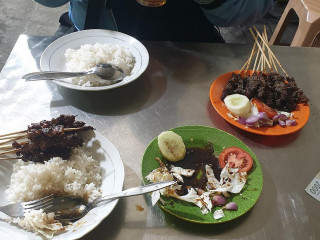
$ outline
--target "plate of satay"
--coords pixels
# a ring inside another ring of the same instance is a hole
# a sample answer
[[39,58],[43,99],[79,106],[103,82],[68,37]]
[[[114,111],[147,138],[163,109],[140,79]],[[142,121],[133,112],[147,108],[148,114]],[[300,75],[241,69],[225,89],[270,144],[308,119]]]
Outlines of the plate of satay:
[[[82,121],[76,121],[74,115],[61,115],[51,120],[46,120],[28,125],[27,130],[0,135],[0,207],[12,203],[29,201],[41,198],[51,194],[58,197],[71,195],[81,197],[90,202],[104,195],[115,193],[122,191],[124,176],[124,167],[118,151],[110,141]],[[0,212],[0,238],[4,239],[9,236],[15,239],[76,239],[80,238],[98,226],[114,209],[118,201],[114,200],[94,208],[89,213],[79,220],[71,222],[62,222],[56,219],[54,215],[41,209],[25,212],[24,218],[10,217]]]
[[176,184],[151,194],[151,201],[153,205],[157,204],[162,210],[178,218],[191,222],[202,224],[216,224],[230,221],[240,217],[253,208],[260,196],[263,184],[263,176],[261,167],[257,158],[251,149],[239,139],[228,133],[218,129],[205,126],[181,126],[162,132],[155,138],[151,142],[146,149],[143,157],[141,167],[143,179],[145,184],[167,180],[175,180]]
[[248,59],[241,69],[223,74],[213,81],[209,94],[211,103],[220,116],[233,125],[241,129],[252,133],[269,136],[276,136],[290,134],[298,131],[307,123],[310,113],[308,102],[309,100],[303,92],[298,86],[294,78],[289,76],[280,63],[268,45],[266,31],[261,33],[255,28],[256,34],[250,29],[255,41],[252,50]]

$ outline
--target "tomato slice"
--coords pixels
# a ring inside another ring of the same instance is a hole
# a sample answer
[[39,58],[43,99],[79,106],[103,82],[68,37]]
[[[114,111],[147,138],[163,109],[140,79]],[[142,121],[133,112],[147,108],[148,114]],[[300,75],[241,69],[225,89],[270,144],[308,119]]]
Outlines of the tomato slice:
[[239,168],[239,172],[248,172],[251,168],[253,164],[253,159],[250,154],[243,150],[243,149],[236,147],[230,147],[225,149],[220,153],[219,158],[219,164],[223,169],[228,162],[231,168]]
[[274,109],[270,107],[264,103],[255,98],[254,99],[253,97],[252,102],[257,108],[259,112],[266,112],[266,113],[271,120],[274,116],[278,115],[277,114],[277,111]]

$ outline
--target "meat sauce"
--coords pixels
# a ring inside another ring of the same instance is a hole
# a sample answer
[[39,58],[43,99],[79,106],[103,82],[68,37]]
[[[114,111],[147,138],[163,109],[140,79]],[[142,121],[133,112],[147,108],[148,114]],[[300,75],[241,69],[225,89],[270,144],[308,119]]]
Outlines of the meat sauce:
[[[180,191],[176,191],[180,195],[184,195],[188,193],[188,188],[192,187],[201,189],[206,190],[207,181],[205,167],[206,165],[210,165],[213,170],[215,176],[220,182],[220,177],[221,169],[218,158],[214,154],[214,150],[212,144],[209,144],[203,148],[194,147],[192,148],[187,148],[186,154],[183,160],[174,163],[174,166],[179,167],[186,169],[191,169],[195,170],[194,174],[190,177],[183,177],[184,183],[181,183],[182,187]],[[168,164],[168,168],[170,169],[170,164]]]

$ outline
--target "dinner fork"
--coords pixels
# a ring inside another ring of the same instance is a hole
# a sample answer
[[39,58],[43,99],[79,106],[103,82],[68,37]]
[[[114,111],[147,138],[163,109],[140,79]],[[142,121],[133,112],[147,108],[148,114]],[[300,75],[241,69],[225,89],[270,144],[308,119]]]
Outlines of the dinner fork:
[[130,188],[120,192],[111,194],[100,198],[93,202],[87,202],[81,197],[72,196],[56,197],[55,198],[53,194],[43,198],[34,201],[11,204],[4,206],[0,207],[0,211],[12,217],[23,217],[25,213],[29,210],[35,210],[42,209],[46,212],[55,212],[55,218],[62,221],[71,221],[76,220],[84,216],[94,207],[99,203],[120,198],[134,196],[143,194],[155,191],[172,185],[176,183],[175,181],[163,181],[137,187]]
[[47,196],[36,200],[25,202],[11,204],[3,206],[0,206],[0,211],[11,217],[24,217],[24,215],[27,211],[34,210],[44,209],[44,210],[52,206],[52,200],[54,196],[55,195],[49,195]]

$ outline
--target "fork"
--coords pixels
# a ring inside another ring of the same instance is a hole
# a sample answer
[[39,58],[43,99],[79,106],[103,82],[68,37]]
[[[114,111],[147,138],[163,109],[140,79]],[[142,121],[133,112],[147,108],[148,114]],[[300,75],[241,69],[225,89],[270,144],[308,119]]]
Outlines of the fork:
[[85,215],[94,207],[99,203],[120,198],[139,195],[147,193],[156,191],[163,188],[170,186],[176,183],[175,181],[163,181],[137,187],[130,188],[126,190],[116,193],[111,194],[100,198],[93,202],[88,202],[81,197],[72,196],[56,197],[52,194],[40,199],[28,202],[17,203],[4,206],[0,207],[0,211],[12,217],[23,217],[26,212],[30,210],[37,210],[41,209],[46,210],[45,212],[55,212],[55,218],[62,221],[71,221],[79,219]]
[[2,212],[9,216],[14,217],[24,217],[24,214],[29,211],[32,210],[46,209],[52,206],[52,200],[54,196],[53,194],[47,196],[40,199],[35,200],[26,202],[16,203],[3,206],[0,206],[0,212]]

